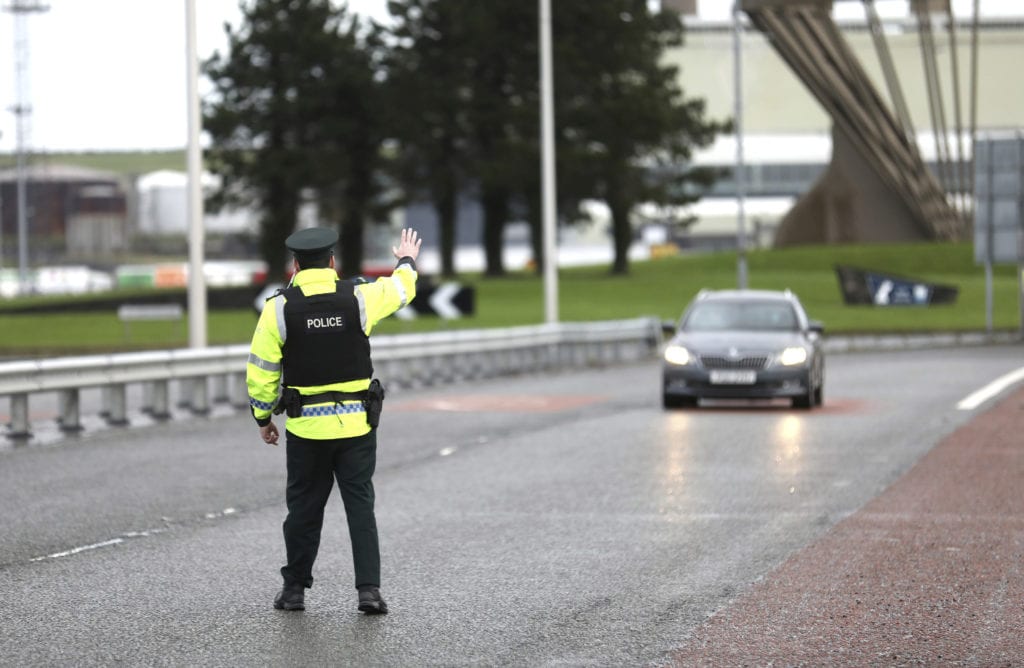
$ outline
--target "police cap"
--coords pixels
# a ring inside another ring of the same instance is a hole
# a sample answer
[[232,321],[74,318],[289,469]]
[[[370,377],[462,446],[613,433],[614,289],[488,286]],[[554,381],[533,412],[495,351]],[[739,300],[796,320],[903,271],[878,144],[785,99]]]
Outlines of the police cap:
[[319,227],[312,227],[295,232],[288,237],[285,242],[287,248],[292,251],[300,262],[325,257],[331,254],[339,238],[337,231],[331,228]]

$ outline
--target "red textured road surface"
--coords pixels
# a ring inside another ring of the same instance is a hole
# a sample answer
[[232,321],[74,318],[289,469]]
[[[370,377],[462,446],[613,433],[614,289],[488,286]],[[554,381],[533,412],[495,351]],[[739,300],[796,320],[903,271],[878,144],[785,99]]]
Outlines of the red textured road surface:
[[681,666],[1024,666],[1024,390],[1018,390],[987,412],[951,434],[887,490],[816,542],[801,550],[700,627],[672,659]]

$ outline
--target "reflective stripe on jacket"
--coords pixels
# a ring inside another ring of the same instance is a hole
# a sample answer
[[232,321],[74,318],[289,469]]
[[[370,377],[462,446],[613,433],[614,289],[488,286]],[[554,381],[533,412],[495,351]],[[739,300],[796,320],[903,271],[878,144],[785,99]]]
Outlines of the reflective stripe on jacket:
[[[282,370],[282,348],[287,338],[287,328],[284,316],[285,296],[279,294],[265,303],[254,333],[246,369],[246,378],[252,414],[259,423],[269,419],[278,396]],[[403,259],[389,277],[382,277],[371,283],[357,284],[354,289],[362,329],[368,336],[379,321],[411,302],[415,296],[417,273],[414,266],[408,259]],[[304,406],[302,417],[287,418],[286,429],[297,436],[312,439],[331,439],[361,436],[370,431],[361,401],[346,401],[339,405],[325,403]],[[299,287],[306,296],[336,291],[337,274],[330,267],[301,270],[294,277],[292,285]],[[322,385],[296,388],[304,396],[328,391],[359,392],[368,388],[371,378]]]

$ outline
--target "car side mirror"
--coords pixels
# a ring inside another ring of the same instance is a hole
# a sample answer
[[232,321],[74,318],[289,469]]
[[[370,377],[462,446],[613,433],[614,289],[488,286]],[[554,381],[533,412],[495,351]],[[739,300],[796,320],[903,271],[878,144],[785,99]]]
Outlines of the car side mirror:
[[677,326],[676,322],[668,320],[663,320],[661,323],[661,328],[663,336],[669,337],[673,336],[676,332]]
[[816,333],[820,335],[824,333],[824,325],[821,321],[815,320],[808,320],[808,331]]

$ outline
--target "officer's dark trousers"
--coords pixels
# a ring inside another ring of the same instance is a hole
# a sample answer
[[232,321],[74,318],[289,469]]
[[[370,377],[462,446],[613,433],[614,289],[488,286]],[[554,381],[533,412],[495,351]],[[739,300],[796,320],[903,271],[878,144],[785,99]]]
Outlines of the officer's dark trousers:
[[353,554],[356,585],[380,585],[380,562],[378,538],[374,510],[375,495],[372,480],[376,458],[376,431],[359,437],[331,440],[310,440],[286,432],[287,480],[286,497],[288,512],[283,528],[288,564],[281,569],[285,584],[302,584],[306,587],[312,587],[312,568],[318,552],[325,505],[337,480],[345,508]]

